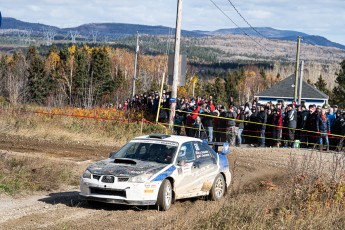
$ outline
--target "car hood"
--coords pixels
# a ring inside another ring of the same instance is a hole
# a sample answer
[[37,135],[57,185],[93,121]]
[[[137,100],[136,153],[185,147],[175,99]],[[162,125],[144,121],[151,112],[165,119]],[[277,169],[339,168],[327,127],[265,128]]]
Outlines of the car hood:
[[126,159],[119,163],[116,163],[116,160],[112,159],[109,159],[101,161],[97,162],[89,166],[88,169],[92,174],[103,175],[113,175],[119,177],[132,177],[144,174],[154,174],[158,172],[168,166],[167,164],[158,163],[154,162],[150,162],[130,159],[126,164]]

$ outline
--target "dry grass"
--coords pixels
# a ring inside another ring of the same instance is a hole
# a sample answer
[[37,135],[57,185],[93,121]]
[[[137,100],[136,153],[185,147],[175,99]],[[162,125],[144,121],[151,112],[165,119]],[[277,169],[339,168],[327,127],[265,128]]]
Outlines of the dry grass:
[[13,196],[24,193],[29,193],[33,191],[51,191],[59,188],[63,185],[77,185],[79,182],[79,176],[74,172],[72,163],[58,162],[58,168],[56,162],[47,160],[48,159],[37,157],[11,156],[5,153],[0,155],[0,166],[1,170],[0,179],[0,193],[4,193]]
[[121,145],[134,137],[139,135],[157,132],[158,133],[163,133],[166,131],[161,126],[138,122],[127,122],[112,120],[93,119],[67,116],[47,115],[6,110],[1,112],[0,128],[0,132],[8,134],[36,138],[41,138],[53,140],[57,140],[70,141],[93,144],[114,145],[115,144]]
[[268,180],[259,180],[255,183],[244,185],[241,189],[234,191],[217,213],[211,215],[198,223],[194,228],[197,229],[345,229],[345,183],[344,170],[345,160],[343,155],[337,154],[326,154],[314,152],[302,155],[290,154],[290,161],[285,175],[272,178]]

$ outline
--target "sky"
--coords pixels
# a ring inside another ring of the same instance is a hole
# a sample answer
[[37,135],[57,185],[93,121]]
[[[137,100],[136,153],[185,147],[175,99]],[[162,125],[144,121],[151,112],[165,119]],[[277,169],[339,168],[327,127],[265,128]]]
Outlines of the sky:
[[[210,31],[227,28],[237,28],[220,10],[216,8],[212,1],[218,5],[239,27],[250,27],[247,23],[243,20],[230,3],[230,1],[252,27],[271,27],[276,29],[293,30],[313,35],[320,35],[332,41],[345,45],[345,0],[231,0],[182,0],[182,29],[189,30],[199,30]],[[88,23],[102,23],[106,22],[139,24],[146,25],[159,25],[175,27],[176,21],[177,0],[1,0],[0,10],[3,17],[11,17],[27,22],[40,23],[65,28],[77,26]]]

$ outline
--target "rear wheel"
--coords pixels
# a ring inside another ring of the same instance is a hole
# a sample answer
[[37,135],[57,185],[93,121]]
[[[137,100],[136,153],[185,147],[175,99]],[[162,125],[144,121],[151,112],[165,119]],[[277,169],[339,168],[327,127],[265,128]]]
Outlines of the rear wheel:
[[159,210],[163,211],[167,211],[170,207],[172,203],[173,194],[172,191],[172,186],[170,181],[166,179],[162,182],[158,195],[157,204]]
[[214,201],[219,200],[224,196],[226,189],[226,184],[224,178],[224,176],[220,174],[218,174],[214,181],[213,185],[210,191],[210,199]]

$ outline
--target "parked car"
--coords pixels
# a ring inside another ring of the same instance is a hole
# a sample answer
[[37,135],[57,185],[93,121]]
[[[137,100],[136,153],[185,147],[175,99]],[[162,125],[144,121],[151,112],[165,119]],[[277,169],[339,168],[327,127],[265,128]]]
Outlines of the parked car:
[[80,182],[80,194],[81,198],[91,201],[131,205],[157,205],[159,209],[165,211],[169,209],[174,201],[180,199],[201,196],[208,196],[212,200],[220,200],[226,193],[231,181],[231,175],[227,158],[225,152],[228,146],[223,148],[223,153],[217,153],[206,143],[199,139],[185,136],[154,134],[153,135],[143,136],[135,138],[122,147],[119,151],[110,155],[110,158],[91,164],[86,170],[82,176]]

